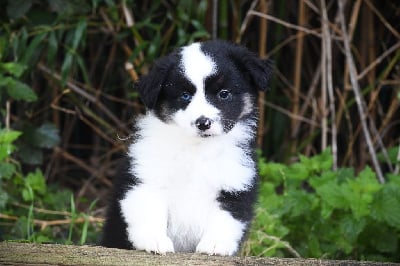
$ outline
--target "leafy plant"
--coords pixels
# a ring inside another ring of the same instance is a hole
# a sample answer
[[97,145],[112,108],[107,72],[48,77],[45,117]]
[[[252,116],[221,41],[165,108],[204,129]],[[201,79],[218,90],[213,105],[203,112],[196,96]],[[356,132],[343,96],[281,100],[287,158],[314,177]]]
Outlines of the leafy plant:
[[[21,135],[20,131],[1,129],[0,132],[0,217],[6,221],[0,224],[1,231],[3,239],[26,240],[33,242],[47,242],[78,243],[83,244],[87,242],[95,242],[97,238],[96,229],[96,225],[92,230],[88,227],[94,223],[89,223],[91,217],[85,213],[79,213],[76,209],[72,192],[66,189],[60,189],[57,185],[47,186],[42,170],[38,169],[24,176],[21,171],[19,163],[11,157],[16,150],[15,142]],[[93,209],[95,202],[93,202],[88,209],[88,213]],[[68,235],[64,234],[68,231]]]
[[356,175],[352,168],[342,168],[335,171],[331,170],[332,164],[331,150],[328,149],[322,153],[310,158],[299,156],[299,162],[287,166],[279,163],[266,163],[264,159],[260,157],[260,174],[262,178],[259,203],[256,209],[256,218],[252,228],[249,241],[245,247],[244,252],[248,254],[270,256],[293,256],[340,259],[376,260],[400,261],[400,175],[387,175],[388,182],[384,184],[379,184],[374,172],[368,167]]
[[[32,167],[22,165],[41,165],[43,161],[43,150],[52,148],[59,144],[60,139],[58,130],[53,123],[45,122],[37,126],[27,119],[20,119],[16,121],[11,121],[11,103],[16,102],[20,105],[25,104],[25,111],[29,112],[30,107],[28,104],[36,102],[38,98],[34,90],[23,81],[23,76],[29,65],[25,63],[10,61],[4,61],[9,45],[3,35],[0,39],[0,113],[4,117],[5,125],[0,125],[0,216],[1,220],[0,227],[0,239],[26,240],[34,242],[42,242],[83,243],[96,240],[96,229],[89,232],[89,215],[77,212],[75,208],[68,209],[69,205],[73,206],[73,193],[67,189],[61,189],[55,184],[48,186],[45,178],[40,168],[36,168],[24,175],[24,168],[30,169]],[[64,227],[69,227],[69,233],[66,237]],[[91,205],[89,211],[95,206]],[[79,223],[74,223],[80,219]]]

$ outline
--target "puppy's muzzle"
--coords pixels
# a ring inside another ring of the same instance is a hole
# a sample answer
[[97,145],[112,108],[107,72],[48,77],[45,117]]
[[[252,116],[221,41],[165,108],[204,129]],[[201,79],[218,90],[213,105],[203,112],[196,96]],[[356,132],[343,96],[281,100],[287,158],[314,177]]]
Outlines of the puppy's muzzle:
[[211,126],[213,121],[211,119],[204,116],[200,116],[195,122],[196,127],[201,131],[205,131],[209,129],[210,129]]

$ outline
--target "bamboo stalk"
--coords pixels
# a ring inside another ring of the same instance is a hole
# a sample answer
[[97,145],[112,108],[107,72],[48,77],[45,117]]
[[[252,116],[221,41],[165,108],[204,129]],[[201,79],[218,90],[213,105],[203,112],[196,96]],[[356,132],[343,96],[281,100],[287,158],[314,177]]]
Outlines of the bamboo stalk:
[[235,41],[236,43],[240,43],[241,41],[242,36],[246,30],[250,22],[253,17],[253,13],[252,13],[256,7],[258,2],[258,0],[253,0],[247,13],[246,14],[245,18],[244,18],[242,23],[240,29],[239,33]]
[[[297,34],[296,47],[295,60],[295,64],[293,80],[294,80],[292,102],[293,107],[292,111],[296,116],[299,112],[300,108],[300,97],[302,66],[303,62],[302,61],[303,55],[304,35],[304,31],[298,31]],[[298,25],[304,27],[306,20],[306,13],[304,0],[299,2],[300,5],[298,13]],[[294,133],[297,126],[298,120],[291,120],[291,145],[290,152],[293,153],[296,151],[297,142]]]
[[322,20],[322,30],[324,38],[322,40],[323,44],[322,45],[324,51],[326,52],[322,54],[322,58],[327,58],[324,60],[323,71],[322,72],[323,88],[326,87],[328,93],[329,99],[329,109],[331,124],[331,144],[333,160],[333,169],[337,170],[338,165],[337,154],[337,130],[335,120],[336,120],[335,115],[336,114],[335,107],[335,102],[333,85],[332,68],[332,42],[330,37],[331,33],[329,29],[329,22],[328,18],[326,5],[325,0],[321,0]]
[[[257,146],[262,149],[263,143],[263,139],[265,132],[265,107],[264,103],[265,99],[265,92],[260,90],[258,98],[259,120],[259,123],[257,131]],[[263,19],[260,19],[259,37],[259,55],[261,58],[265,58],[266,54],[267,34],[267,20]],[[259,7],[260,5],[260,12],[267,14],[268,12],[267,4],[267,0],[260,0]]]
[[351,51],[350,42],[345,22],[343,0],[338,0],[339,10],[339,18],[342,31],[343,40],[344,46],[344,50],[346,58],[347,63],[349,67],[350,80],[354,91],[355,97],[363,131],[371,157],[378,179],[380,183],[386,183],[376,155],[373,145],[370,133],[368,130],[367,121],[366,122],[368,114],[366,109],[365,104],[362,98],[360,87],[357,80],[357,72],[354,60]]

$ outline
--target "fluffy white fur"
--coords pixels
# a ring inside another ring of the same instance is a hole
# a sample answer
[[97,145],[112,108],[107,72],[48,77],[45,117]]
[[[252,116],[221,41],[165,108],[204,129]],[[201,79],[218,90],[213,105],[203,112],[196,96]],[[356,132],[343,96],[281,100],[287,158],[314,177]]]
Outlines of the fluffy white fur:
[[[204,139],[196,137],[190,137],[177,126],[163,123],[150,113],[142,118],[139,122],[141,140],[129,147],[129,156],[135,158],[135,176],[140,176],[142,184],[135,186],[120,203],[123,215],[128,225],[129,240],[139,249],[161,253],[173,252],[174,248],[171,240],[177,236],[191,243],[200,243],[194,248],[198,252],[212,254],[231,255],[236,251],[244,226],[241,222],[233,218],[229,212],[222,210],[216,200],[216,196],[221,189],[229,191],[239,190],[251,184],[254,173],[254,162],[236,145],[243,140],[243,136],[249,135],[248,126],[239,124],[227,134],[211,138]],[[187,246],[187,243],[181,243],[181,246]],[[167,231],[167,222],[170,226]]]

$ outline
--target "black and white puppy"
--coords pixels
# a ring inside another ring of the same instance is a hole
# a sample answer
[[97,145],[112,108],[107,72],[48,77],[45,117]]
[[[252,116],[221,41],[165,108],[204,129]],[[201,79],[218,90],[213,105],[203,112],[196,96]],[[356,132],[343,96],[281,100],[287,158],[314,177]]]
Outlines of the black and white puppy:
[[146,114],[138,119],[136,126],[135,141],[130,145],[128,154],[129,162],[126,174],[117,178],[104,229],[102,245],[109,247],[144,250],[164,254],[168,252],[194,252],[223,255],[232,255],[237,252],[248,230],[253,214],[253,204],[256,200],[257,184],[257,172],[254,152],[257,117],[256,105],[258,90],[265,90],[272,69],[268,61],[259,59],[245,48],[224,41],[209,41],[201,43],[195,43],[179,49],[156,62],[148,75],[142,78],[138,84],[138,90],[148,110]]

